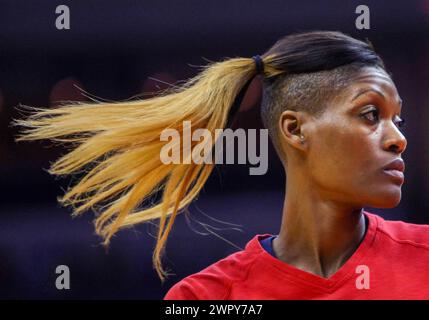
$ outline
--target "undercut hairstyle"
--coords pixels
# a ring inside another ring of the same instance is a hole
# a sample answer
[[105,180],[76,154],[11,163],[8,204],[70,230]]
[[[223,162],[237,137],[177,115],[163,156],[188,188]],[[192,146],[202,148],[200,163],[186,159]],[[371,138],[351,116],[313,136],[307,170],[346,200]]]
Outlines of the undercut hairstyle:
[[375,67],[385,70],[384,64],[380,57],[376,54],[372,45],[369,41],[365,42],[360,41],[338,32],[316,31],[286,36],[278,41],[265,55],[274,54],[283,58],[276,59],[277,67],[287,71],[275,77],[267,77],[263,79],[261,110],[261,117],[264,127],[268,129],[269,135],[278,155],[283,160],[286,156],[280,146],[279,118],[285,110],[302,111],[318,119],[326,110],[332,100],[353,82],[354,77],[365,67]]
[[[183,136],[182,121],[191,121],[193,131],[201,128],[208,129],[214,137],[215,130],[224,128],[229,124],[237,105],[237,100],[258,72],[253,58],[236,57],[208,64],[194,77],[151,98],[120,102],[108,102],[98,101],[69,103],[53,108],[43,108],[24,106],[22,111],[30,113],[27,117],[13,120],[12,125],[22,127],[15,141],[26,141],[46,139],[62,144],[73,149],[52,164],[48,172],[53,175],[69,175],[83,172],[83,177],[62,196],[58,200],[63,206],[72,206],[74,217],[90,210],[95,214],[95,230],[103,239],[103,245],[108,246],[113,235],[121,229],[128,228],[137,224],[159,220],[156,242],[152,257],[153,265],[162,282],[168,275],[161,262],[167,240],[177,214],[184,211],[197,196],[213,170],[214,164],[206,163],[163,163],[160,158],[161,149],[169,142],[159,140],[162,131],[167,128],[175,129]],[[358,40],[339,32],[323,31],[315,31],[289,35],[279,40],[261,57],[263,62],[263,84],[262,119],[276,146],[278,117],[285,110],[304,110],[314,115],[320,115],[336,92],[348,84],[350,73],[369,66],[384,68],[382,61],[370,43]],[[190,153],[199,153],[201,149],[200,143],[193,140]],[[205,141],[211,150],[216,143],[209,139]],[[154,195],[162,194],[154,202]]]

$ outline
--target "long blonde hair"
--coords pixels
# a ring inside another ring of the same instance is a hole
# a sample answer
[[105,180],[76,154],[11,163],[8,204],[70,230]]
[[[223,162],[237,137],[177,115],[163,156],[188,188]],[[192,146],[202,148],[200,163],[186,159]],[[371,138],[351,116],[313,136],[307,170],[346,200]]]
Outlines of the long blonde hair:
[[[14,119],[12,125],[24,127],[15,141],[25,141],[47,139],[74,147],[73,150],[61,157],[52,164],[48,172],[53,175],[69,175],[83,171],[85,175],[58,200],[63,205],[73,207],[73,216],[77,216],[88,210],[93,210],[96,215],[94,222],[96,232],[104,239],[103,244],[107,247],[112,237],[118,230],[138,224],[160,218],[156,244],[152,255],[153,265],[162,282],[169,274],[162,268],[161,257],[164,251],[167,239],[177,214],[195,199],[212,171],[214,164],[199,163],[164,164],[160,159],[160,152],[166,142],[160,140],[160,133],[167,128],[175,129],[182,134],[182,121],[191,121],[193,130],[206,127],[213,135],[216,128],[225,128],[230,110],[237,95],[245,84],[255,76],[256,68],[253,58],[231,58],[220,62],[208,63],[197,76],[186,81],[184,85],[171,88],[152,98],[133,101],[107,103],[98,101],[87,103],[77,102],[64,105],[52,109],[23,106],[31,114],[24,119]],[[138,210],[139,205],[160,190],[163,198],[156,204],[150,207]],[[274,76],[283,72],[270,66],[271,56],[262,58],[265,65],[264,73],[266,77]]]

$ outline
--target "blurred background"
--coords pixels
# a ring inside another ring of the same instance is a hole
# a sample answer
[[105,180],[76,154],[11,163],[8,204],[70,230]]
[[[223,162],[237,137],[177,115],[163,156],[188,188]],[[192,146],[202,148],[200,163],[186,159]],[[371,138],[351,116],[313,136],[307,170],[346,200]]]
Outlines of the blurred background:
[[[292,1],[196,1],[50,1],[1,1],[0,11],[0,298],[53,299],[161,299],[172,285],[189,275],[244,247],[256,234],[278,233],[284,194],[284,172],[270,144],[269,169],[265,176],[249,176],[247,165],[217,166],[197,201],[191,205],[189,214],[179,214],[167,245],[164,266],[175,273],[162,286],[151,263],[155,227],[150,224],[119,232],[106,253],[94,231],[90,212],[74,220],[70,216],[71,210],[58,206],[56,199],[76,178],[54,178],[46,172],[50,164],[67,151],[48,142],[14,143],[16,128],[9,127],[10,119],[20,117],[16,107],[20,104],[43,107],[54,106],[63,100],[82,101],[89,100],[83,92],[108,100],[125,100],[141,94],[148,97],[176,82],[195,75],[200,65],[225,58],[261,54],[280,37],[296,31],[318,30],[339,30],[361,39],[369,38],[391,72],[404,103],[402,116],[406,119],[405,133],[409,145],[403,156],[407,165],[406,176],[401,204],[397,208],[386,210],[365,208],[388,219],[419,223],[429,223],[429,20],[429,0],[409,1]],[[235,120],[235,127],[260,129],[259,110],[260,88],[255,81],[246,94],[241,112]],[[70,8],[70,30],[56,30],[55,25],[55,8],[62,3]],[[370,9],[370,30],[356,30],[356,6],[366,4]],[[57,265],[67,265],[70,269],[70,290],[57,290],[55,285]]]

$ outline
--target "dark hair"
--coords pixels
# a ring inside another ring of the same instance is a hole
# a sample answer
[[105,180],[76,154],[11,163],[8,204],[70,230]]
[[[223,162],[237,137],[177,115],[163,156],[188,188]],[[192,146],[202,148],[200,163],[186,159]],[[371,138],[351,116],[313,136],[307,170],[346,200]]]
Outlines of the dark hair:
[[289,74],[307,73],[333,69],[347,64],[358,63],[368,66],[378,66],[384,69],[384,65],[380,57],[376,54],[372,45],[369,41],[365,42],[355,39],[340,32],[324,31],[312,31],[314,32],[299,33],[286,36],[277,41],[267,52],[263,54],[263,57],[274,56],[269,62],[275,68],[283,70]]
[[327,104],[333,96],[350,83],[351,73],[357,72],[364,67],[376,67],[386,70],[380,57],[376,54],[372,45],[369,41],[365,42],[355,39],[340,32],[326,31],[312,31],[314,32],[299,33],[286,36],[277,41],[267,52],[262,55],[265,65],[280,70],[276,75],[265,77],[263,81],[263,95],[261,107],[261,116],[264,126],[269,129],[271,139],[278,153],[282,154],[278,143],[278,120],[281,113],[285,110],[302,110],[316,116],[321,115],[326,109]]

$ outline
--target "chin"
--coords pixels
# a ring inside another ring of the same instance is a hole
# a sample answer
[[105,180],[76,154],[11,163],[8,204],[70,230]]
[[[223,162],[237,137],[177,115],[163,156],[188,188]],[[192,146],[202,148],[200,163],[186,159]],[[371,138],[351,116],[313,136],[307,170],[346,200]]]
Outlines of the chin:
[[382,208],[389,209],[398,206],[401,200],[401,190],[393,192],[387,193],[385,192],[378,195],[380,196],[376,199],[372,199],[370,206],[376,208]]

